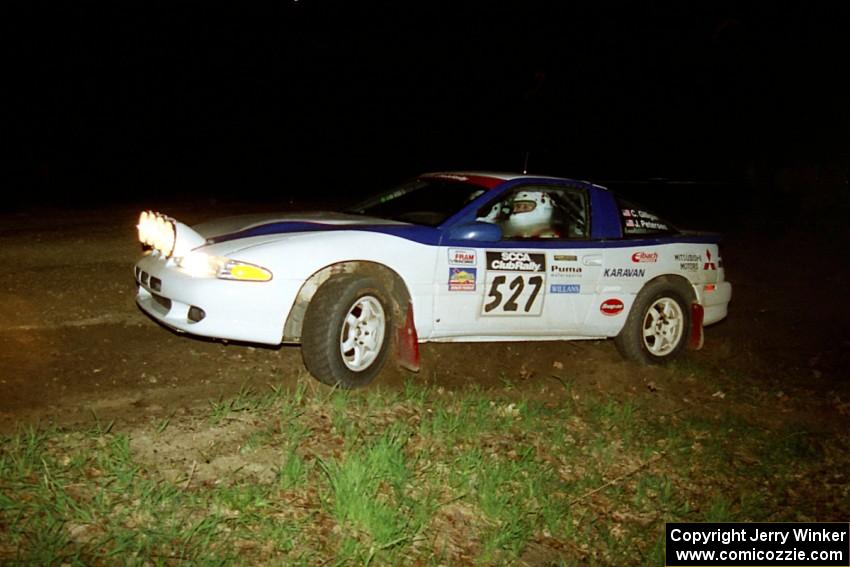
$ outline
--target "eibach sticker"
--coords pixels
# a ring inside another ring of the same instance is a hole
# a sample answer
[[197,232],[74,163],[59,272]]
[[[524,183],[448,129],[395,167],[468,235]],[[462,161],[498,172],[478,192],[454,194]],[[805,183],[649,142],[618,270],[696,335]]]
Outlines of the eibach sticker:
[[631,257],[632,262],[637,263],[653,263],[657,262],[659,256],[657,252],[645,252],[641,251],[639,252],[635,252]]

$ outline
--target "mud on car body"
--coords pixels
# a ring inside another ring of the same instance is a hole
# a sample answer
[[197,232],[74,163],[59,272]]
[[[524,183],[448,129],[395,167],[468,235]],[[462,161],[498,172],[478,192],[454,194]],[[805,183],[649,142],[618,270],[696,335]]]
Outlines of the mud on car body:
[[354,388],[370,383],[390,356],[407,369],[419,370],[419,343],[429,341],[509,341],[613,338],[622,355],[641,364],[665,362],[685,349],[702,347],[702,327],[725,318],[732,288],[725,278],[717,235],[682,231],[641,206],[625,201],[603,187],[587,182],[560,178],[505,174],[453,172],[425,174],[343,212],[234,216],[189,227],[163,214],[145,211],[139,218],[139,238],[147,250],[135,267],[138,306],[155,320],[178,331],[209,337],[273,345],[299,343],[307,369],[323,383]]

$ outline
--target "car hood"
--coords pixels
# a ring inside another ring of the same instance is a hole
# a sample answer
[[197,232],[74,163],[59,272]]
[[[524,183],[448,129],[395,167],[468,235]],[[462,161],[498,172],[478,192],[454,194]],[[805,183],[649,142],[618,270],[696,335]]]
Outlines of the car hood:
[[295,232],[301,232],[348,227],[354,228],[364,226],[409,226],[409,224],[397,221],[344,213],[319,211],[321,212],[292,213],[250,214],[222,218],[196,225],[191,227],[209,242],[218,242],[254,236]]

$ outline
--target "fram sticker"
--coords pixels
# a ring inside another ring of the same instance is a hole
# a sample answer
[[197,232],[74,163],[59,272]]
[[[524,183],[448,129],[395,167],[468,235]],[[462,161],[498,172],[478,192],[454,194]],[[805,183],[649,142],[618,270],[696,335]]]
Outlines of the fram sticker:
[[449,291],[475,291],[476,287],[477,268],[449,268]]
[[576,294],[580,293],[580,284],[550,284],[550,293],[557,294]]
[[555,261],[564,262],[573,262],[577,261],[577,256],[575,255],[561,255],[557,254],[553,256]]
[[477,260],[476,251],[473,249],[462,249],[450,248],[448,251],[448,261],[450,265],[475,265]]
[[612,298],[605,301],[601,304],[600,309],[603,315],[610,316],[615,316],[622,312],[624,308],[624,305],[622,301],[616,298]]

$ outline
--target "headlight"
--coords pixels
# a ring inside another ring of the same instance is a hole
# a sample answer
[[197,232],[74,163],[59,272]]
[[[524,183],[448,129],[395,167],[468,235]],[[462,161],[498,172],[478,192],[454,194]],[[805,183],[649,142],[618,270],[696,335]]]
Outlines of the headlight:
[[223,257],[212,256],[199,252],[192,252],[176,260],[177,266],[193,277],[215,277],[228,280],[261,282],[270,281],[273,274],[268,270],[260,266]]
[[215,277],[220,267],[220,262],[221,258],[214,257],[200,252],[190,252],[184,256],[176,259],[177,266],[193,277]]

